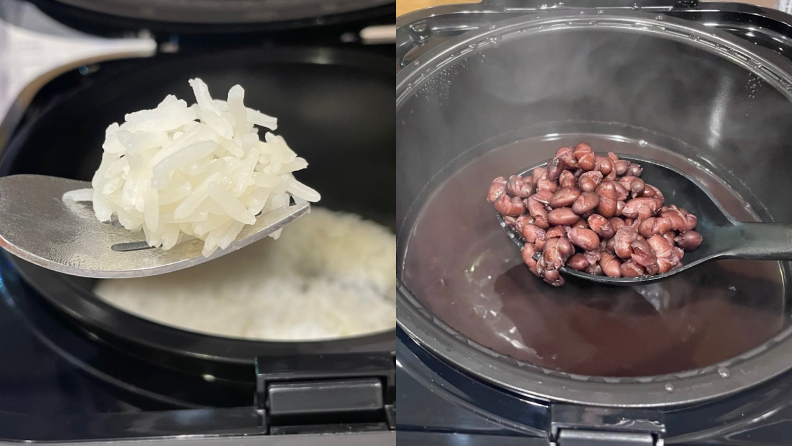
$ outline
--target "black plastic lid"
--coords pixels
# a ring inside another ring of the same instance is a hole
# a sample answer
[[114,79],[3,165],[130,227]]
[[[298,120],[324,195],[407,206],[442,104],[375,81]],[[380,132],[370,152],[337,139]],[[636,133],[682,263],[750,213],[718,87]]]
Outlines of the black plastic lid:
[[238,32],[317,28],[339,25],[351,25],[357,22],[363,22],[375,24],[392,23],[395,12],[395,0],[28,0],[50,16],[69,26],[95,34],[110,34],[115,31],[148,29],[155,32],[162,30],[181,33]]
[[321,15],[335,15],[351,13],[391,3],[390,0],[177,0],[52,0],[60,3],[95,12],[134,19],[165,22],[218,24],[247,23],[267,23],[300,20],[311,18]]

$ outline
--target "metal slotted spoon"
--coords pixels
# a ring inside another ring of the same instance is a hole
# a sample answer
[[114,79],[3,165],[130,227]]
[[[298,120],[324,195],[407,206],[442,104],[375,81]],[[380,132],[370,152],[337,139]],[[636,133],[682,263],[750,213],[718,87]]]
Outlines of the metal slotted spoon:
[[240,249],[280,229],[310,211],[310,204],[306,202],[260,214],[253,225],[245,226],[235,241],[225,249],[219,249],[207,258],[202,255],[203,241],[196,239],[185,241],[168,250],[148,247],[142,232],[132,232],[110,223],[102,223],[96,217],[90,203],[62,200],[63,194],[69,191],[92,187],[89,182],[37,175],[14,175],[0,178],[0,246],[17,257],[48,269],[71,275],[95,278],[129,278],[151,276],[176,271],[206,262]]

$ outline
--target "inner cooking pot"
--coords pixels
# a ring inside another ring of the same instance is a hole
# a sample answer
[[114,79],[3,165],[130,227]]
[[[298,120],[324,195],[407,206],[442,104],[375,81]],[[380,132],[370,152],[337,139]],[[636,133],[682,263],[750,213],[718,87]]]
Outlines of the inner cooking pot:
[[[125,112],[155,107],[168,93],[193,102],[193,94],[187,82],[190,78],[201,77],[218,97],[236,83],[245,87],[246,104],[279,118],[278,134],[283,135],[296,152],[308,159],[312,166],[296,176],[322,193],[321,207],[355,213],[393,229],[394,225],[394,165],[393,111],[387,106],[393,95],[392,59],[369,51],[325,48],[258,48],[187,55],[160,55],[152,59],[111,62],[86,70],[86,77],[72,72],[47,87],[51,100],[28,113],[26,121],[6,147],[0,167],[1,174],[40,174],[90,181],[101,159],[104,130],[111,122],[123,122]],[[207,335],[169,327],[131,315],[103,301],[91,292],[94,281],[59,274],[13,258],[24,278],[50,302],[91,333],[138,356],[155,360],[159,364],[217,377],[254,380],[253,363],[255,356],[358,351],[392,351],[394,339],[393,330],[351,338],[312,342],[268,342]]]
[[[768,261],[722,261],[709,263],[656,284],[630,288],[610,287],[569,279],[564,287],[552,288],[531,274],[497,223],[492,207],[485,199],[489,182],[550,158],[558,148],[588,141],[596,151],[635,154],[670,164],[701,181],[737,219],[792,223],[792,204],[784,195],[792,180],[785,172],[792,129],[792,88],[790,63],[775,54],[747,47],[737,39],[705,27],[665,17],[636,12],[561,11],[511,19],[446,41],[417,59],[397,75],[397,258],[399,286],[397,321],[412,339],[438,356],[491,383],[542,398],[600,405],[678,404],[712,398],[756,384],[789,368],[790,340],[788,264]],[[668,203],[674,203],[674,191],[664,191]]]

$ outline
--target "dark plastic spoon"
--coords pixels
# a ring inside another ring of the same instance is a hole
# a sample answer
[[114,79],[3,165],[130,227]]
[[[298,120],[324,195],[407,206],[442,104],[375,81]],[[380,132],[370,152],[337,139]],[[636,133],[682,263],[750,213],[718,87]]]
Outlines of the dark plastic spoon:
[[[769,223],[745,222],[737,220],[721,207],[719,202],[699,183],[673,167],[665,164],[632,155],[618,154],[619,158],[630,160],[641,165],[643,171],[641,178],[648,184],[655,186],[664,194],[666,206],[673,204],[698,216],[698,225],[695,230],[703,236],[703,243],[695,251],[686,251],[682,262],[682,266],[662,274],[632,278],[616,278],[591,274],[566,267],[561,267],[560,272],[566,275],[603,284],[625,286],[642,285],[664,279],[687,270],[706,261],[718,259],[792,260],[792,225]],[[506,233],[518,247],[522,248],[525,242],[515,230],[506,225],[501,215],[496,212],[499,223]],[[536,167],[545,166],[546,162],[521,171],[517,175],[525,175]]]

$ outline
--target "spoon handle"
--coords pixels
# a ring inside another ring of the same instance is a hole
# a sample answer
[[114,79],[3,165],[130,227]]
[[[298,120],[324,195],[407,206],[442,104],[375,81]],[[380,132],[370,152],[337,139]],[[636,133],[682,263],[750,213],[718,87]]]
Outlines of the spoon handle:
[[721,228],[716,238],[725,249],[720,257],[731,258],[766,260],[792,260],[792,225],[784,224],[748,222],[739,222],[732,227]]

